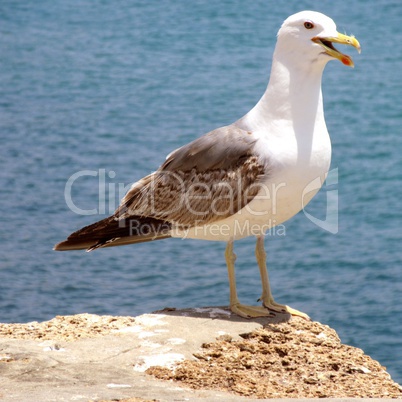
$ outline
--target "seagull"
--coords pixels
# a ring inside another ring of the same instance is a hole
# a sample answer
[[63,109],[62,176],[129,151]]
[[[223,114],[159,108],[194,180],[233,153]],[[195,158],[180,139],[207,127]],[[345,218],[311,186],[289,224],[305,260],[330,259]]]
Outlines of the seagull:
[[[264,237],[268,230],[288,220],[304,208],[320,188],[305,192],[309,184],[318,179],[323,183],[330,167],[331,155],[331,144],[324,117],[321,85],[323,71],[328,61],[337,59],[347,66],[354,67],[353,59],[335,48],[334,44],[350,45],[360,51],[360,45],[356,37],[338,33],[334,21],[325,15],[314,11],[302,11],[287,18],[279,29],[273,57],[270,78],[265,92],[256,105],[244,116],[232,124],[218,128],[171,152],[157,170],[133,184],[113,215],[74,232],[64,241],[53,248],[60,251],[85,249],[91,251],[101,248],[172,238],[188,238],[227,242],[225,257],[228,270],[231,312],[245,318],[274,316],[279,312],[310,319],[307,314],[276,302],[272,296],[266,263]],[[255,253],[262,284],[261,306],[241,305],[236,290],[234,241],[249,236],[256,237]]]

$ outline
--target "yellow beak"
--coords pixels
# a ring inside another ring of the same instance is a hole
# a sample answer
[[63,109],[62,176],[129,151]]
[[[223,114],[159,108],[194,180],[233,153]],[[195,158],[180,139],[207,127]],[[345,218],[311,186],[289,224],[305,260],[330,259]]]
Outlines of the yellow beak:
[[357,39],[353,36],[349,36],[339,33],[338,32],[336,37],[316,37],[312,38],[312,41],[321,45],[324,49],[326,54],[339,60],[344,64],[351,67],[355,67],[353,61],[351,57],[340,52],[331,44],[333,43],[337,43],[341,44],[350,45],[356,48],[360,54],[361,48],[359,43]]

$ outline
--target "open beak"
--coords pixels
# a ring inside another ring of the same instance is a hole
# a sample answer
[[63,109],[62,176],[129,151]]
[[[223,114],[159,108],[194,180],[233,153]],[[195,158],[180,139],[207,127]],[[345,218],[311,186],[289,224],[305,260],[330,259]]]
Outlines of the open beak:
[[359,43],[357,39],[353,36],[349,36],[339,33],[338,32],[336,37],[316,37],[312,38],[312,41],[321,45],[324,49],[326,54],[339,60],[345,65],[352,67],[354,67],[353,61],[351,57],[340,52],[333,46],[333,43],[337,43],[341,44],[350,45],[356,48],[360,54],[361,48]]

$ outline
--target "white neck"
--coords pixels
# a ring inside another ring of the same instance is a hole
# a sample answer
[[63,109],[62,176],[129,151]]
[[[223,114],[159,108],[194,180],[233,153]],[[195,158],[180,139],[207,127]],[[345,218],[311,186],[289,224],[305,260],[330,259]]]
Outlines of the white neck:
[[280,135],[285,125],[292,125],[294,135],[299,138],[311,138],[318,125],[325,127],[321,87],[322,74],[325,64],[319,64],[313,61],[306,63],[305,58],[302,63],[289,53],[281,52],[281,59],[278,58],[278,52],[274,52],[270,80],[264,95],[252,110],[234,124],[244,129],[254,131],[259,130],[268,131],[273,135]]

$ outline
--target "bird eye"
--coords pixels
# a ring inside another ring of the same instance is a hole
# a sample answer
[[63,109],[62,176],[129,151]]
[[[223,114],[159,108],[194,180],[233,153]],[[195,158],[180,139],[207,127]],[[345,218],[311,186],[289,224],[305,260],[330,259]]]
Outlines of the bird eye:
[[304,24],[304,26],[306,29],[310,29],[314,28],[314,24],[310,21],[306,21]]

